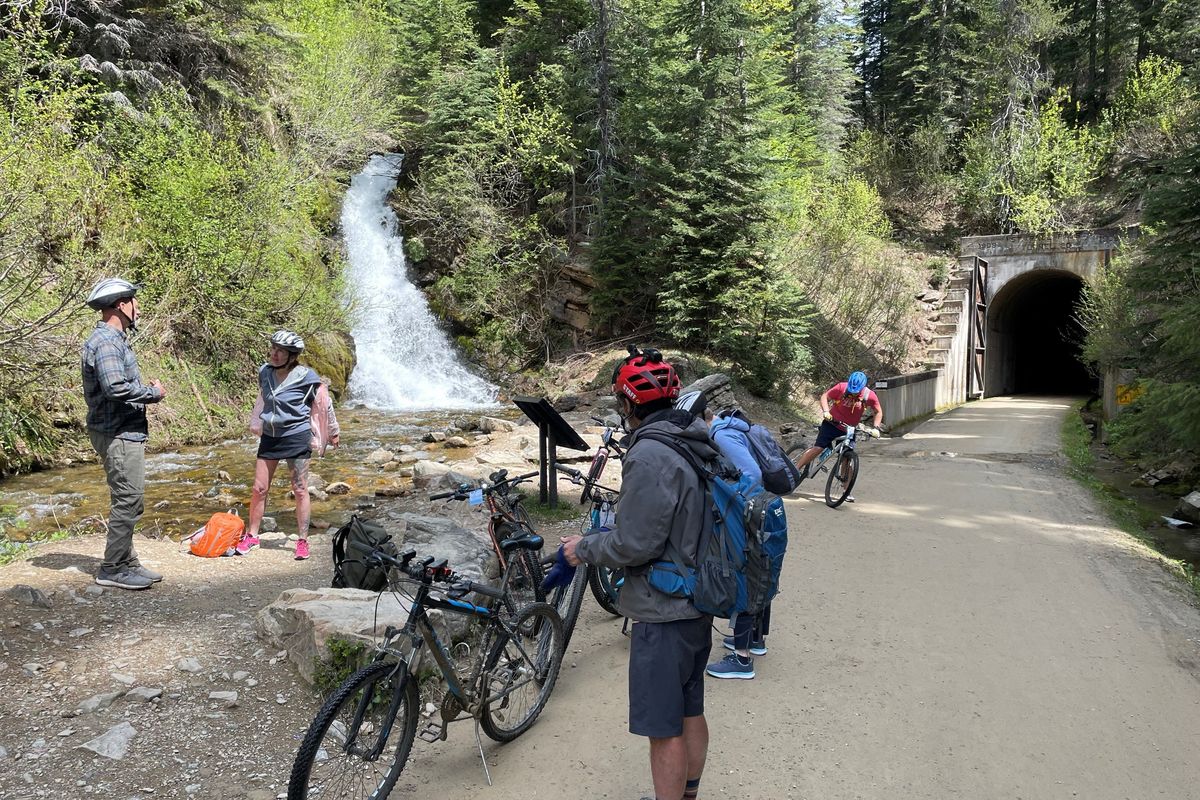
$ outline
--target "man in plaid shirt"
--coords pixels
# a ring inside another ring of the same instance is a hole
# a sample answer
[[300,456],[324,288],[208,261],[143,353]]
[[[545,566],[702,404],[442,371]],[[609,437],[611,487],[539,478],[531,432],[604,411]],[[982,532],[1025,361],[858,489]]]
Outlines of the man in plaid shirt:
[[106,278],[95,285],[86,303],[102,315],[82,349],[81,360],[83,387],[88,408],[87,425],[92,444],[103,462],[110,491],[111,506],[104,560],[95,578],[96,584],[133,590],[146,589],[163,576],[141,565],[133,545],[133,530],[144,510],[145,449],[148,433],[145,404],[160,402],[167,394],[161,383],[155,379],[145,386],[142,382],[136,359],[128,340],[128,332],[135,330],[138,313],[137,285],[119,278]]

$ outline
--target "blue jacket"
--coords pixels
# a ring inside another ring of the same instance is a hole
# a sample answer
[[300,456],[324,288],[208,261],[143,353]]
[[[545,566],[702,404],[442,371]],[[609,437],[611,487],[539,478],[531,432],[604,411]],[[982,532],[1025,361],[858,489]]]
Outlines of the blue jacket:
[[749,424],[743,420],[733,416],[715,418],[710,427],[710,434],[724,457],[730,461],[744,474],[749,475],[756,481],[762,483],[762,471],[755,458],[748,438]]

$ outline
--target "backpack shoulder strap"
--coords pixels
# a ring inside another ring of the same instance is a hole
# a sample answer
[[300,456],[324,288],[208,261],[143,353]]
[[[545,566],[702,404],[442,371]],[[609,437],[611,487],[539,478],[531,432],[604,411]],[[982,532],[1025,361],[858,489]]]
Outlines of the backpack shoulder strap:
[[[668,446],[674,450],[689,463],[698,475],[707,502],[709,493],[708,481],[712,473],[706,469],[695,454],[675,437],[658,431],[646,431],[639,437],[659,442]],[[686,575],[687,571],[683,564],[684,560],[673,545],[668,537],[664,546],[664,551],[659,558],[667,558],[675,565],[676,569],[681,576]],[[696,555],[698,562],[700,554]]]
[[661,432],[648,430],[638,438],[644,438],[662,443],[672,448],[690,464],[697,473],[703,484],[714,474],[700,460],[692,450],[681,443],[677,438]]

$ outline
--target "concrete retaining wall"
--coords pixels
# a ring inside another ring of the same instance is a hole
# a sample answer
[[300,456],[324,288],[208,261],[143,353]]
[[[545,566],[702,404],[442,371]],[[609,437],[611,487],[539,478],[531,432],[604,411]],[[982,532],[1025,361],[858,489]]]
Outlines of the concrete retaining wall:
[[933,413],[938,406],[940,371],[931,369],[930,371],[890,377],[876,381],[874,389],[878,395],[884,411],[885,421],[889,427],[896,427],[916,418]]

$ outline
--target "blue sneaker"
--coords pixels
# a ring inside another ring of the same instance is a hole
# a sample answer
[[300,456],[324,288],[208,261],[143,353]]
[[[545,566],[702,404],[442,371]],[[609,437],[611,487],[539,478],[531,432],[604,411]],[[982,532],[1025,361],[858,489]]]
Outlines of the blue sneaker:
[[719,661],[712,663],[706,669],[706,674],[712,677],[720,679],[753,679],[755,675],[752,659],[743,659],[735,654],[729,654]]
[[[765,642],[765,638],[761,638],[757,640],[751,640],[748,650],[752,655],[761,656],[766,655],[768,651]],[[726,636],[723,640],[723,644],[726,649],[733,651],[735,650],[734,640],[734,636]]]

